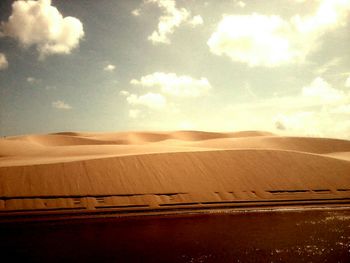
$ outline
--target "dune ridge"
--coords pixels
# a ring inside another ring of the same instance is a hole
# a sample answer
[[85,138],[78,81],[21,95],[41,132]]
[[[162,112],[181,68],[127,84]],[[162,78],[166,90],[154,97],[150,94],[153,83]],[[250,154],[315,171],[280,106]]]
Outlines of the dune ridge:
[[142,132],[92,133],[74,132],[10,137],[0,140],[0,212],[17,212],[82,210],[91,212],[112,209],[113,211],[143,209],[166,209],[184,207],[205,207],[225,205],[290,204],[297,202],[350,202],[350,141],[333,139],[298,137],[283,137],[264,132],[252,131],[246,132],[218,133],[190,131],[175,131],[173,132]]
[[199,141],[222,138],[230,138],[245,137],[273,135],[272,133],[253,131],[229,133],[210,132],[198,131],[176,131],[172,132],[129,132],[107,133],[94,133],[72,132],[55,133],[44,135],[33,135],[9,137],[8,140],[21,141],[27,141],[36,144],[46,146],[57,146],[80,145],[86,145],[115,144],[120,145],[129,144],[141,144],[164,141],[166,140],[195,141]]
[[296,137],[282,137],[274,135],[270,133],[254,131],[242,132],[221,133],[190,131],[175,131],[173,132],[130,132],[108,133],[93,133],[69,132],[41,135],[34,135],[10,137],[4,139],[0,139],[0,166],[7,166],[62,162],[66,162],[87,159],[139,154],[196,151],[210,151],[228,149],[261,149],[288,150],[319,154],[327,154],[331,157],[344,159],[344,155],[335,153],[350,152],[350,141],[335,139],[318,138]]

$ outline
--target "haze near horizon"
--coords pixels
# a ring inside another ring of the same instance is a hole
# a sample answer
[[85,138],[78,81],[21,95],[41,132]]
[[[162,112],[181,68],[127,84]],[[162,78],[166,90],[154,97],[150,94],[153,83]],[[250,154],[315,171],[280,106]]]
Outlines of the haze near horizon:
[[24,1],[3,0],[0,5],[0,136],[7,136],[68,131],[88,131],[93,132],[137,130],[187,130],[226,131],[259,130],[285,135],[327,137],[350,139],[350,58],[348,50],[350,42],[350,0],[299,0],[269,1],[247,0],[208,1],[160,0],[128,1],[62,1],[54,0]]

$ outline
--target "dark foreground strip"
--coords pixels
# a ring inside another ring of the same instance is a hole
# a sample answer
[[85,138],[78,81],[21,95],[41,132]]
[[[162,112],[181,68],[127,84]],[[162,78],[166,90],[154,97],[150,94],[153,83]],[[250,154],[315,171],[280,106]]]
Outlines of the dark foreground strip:
[[181,206],[186,205],[199,205],[202,203],[196,202],[190,202],[186,203],[171,203],[159,204],[159,206],[165,206],[163,207],[168,206],[177,206],[181,205],[179,206],[183,205]]
[[114,205],[106,205],[102,206],[95,206],[96,209],[101,209],[112,208],[116,208],[120,209],[121,208],[146,208],[150,206],[148,205],[118,205],[120,206]]
[[266,209],[270,208],[274,209],[279,208],[298,207],[296,206],[308,207],[312,206],[321,207],[327,207],[328,205],[349,206],[350,204],[350,198],[340,198],[336,199],[301,200],[284,200],[262,201],[208,202],[196,203],[192,205],[184,203],[183,206],[180,202],[174,206],[160,206],[159,208],[155,208],[146,206],[124,207],[110,208],[100,208],[95,210],[75,209],[59,209],[47,211],[39,210],[6,212],[0,213],[0,223],[2,223],[36,221],[56,221],[89,218],[137,216],[156,215],[178,214],[199,213],[215,213],[215,210],[229,210],[260,209],[258,208]]

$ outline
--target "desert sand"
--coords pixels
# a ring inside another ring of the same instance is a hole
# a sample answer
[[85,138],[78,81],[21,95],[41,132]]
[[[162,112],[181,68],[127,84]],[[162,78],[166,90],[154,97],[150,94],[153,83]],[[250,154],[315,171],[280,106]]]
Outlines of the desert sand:
[[278,136],[271,133],[255,131],[223,133],[192,131],[175,131],[173,132],[134,132],[100,133],[71,132],[50,134],[9,137],[0,139],[0,216],[17,213],[22,214],[37,212],[62,214],[67,211],[91,214],[124,211],[159,211],[189,209],[208,209],[212,208],[305,205],[346,205],[350,203],[350,141],[324,138]]

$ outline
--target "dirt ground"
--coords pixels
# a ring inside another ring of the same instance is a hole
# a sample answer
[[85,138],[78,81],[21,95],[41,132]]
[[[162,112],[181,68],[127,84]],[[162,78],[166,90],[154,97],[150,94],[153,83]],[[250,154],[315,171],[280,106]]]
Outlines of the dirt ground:
[[116,218],[67,221],[63,222],[0,224],[0,245],[4,262],[12,262],[19,260],[30,262],[345,262],[350,262],[350,210],[302,211],[266,212],[258,212],[227,214],[195,215],[129,218]]

